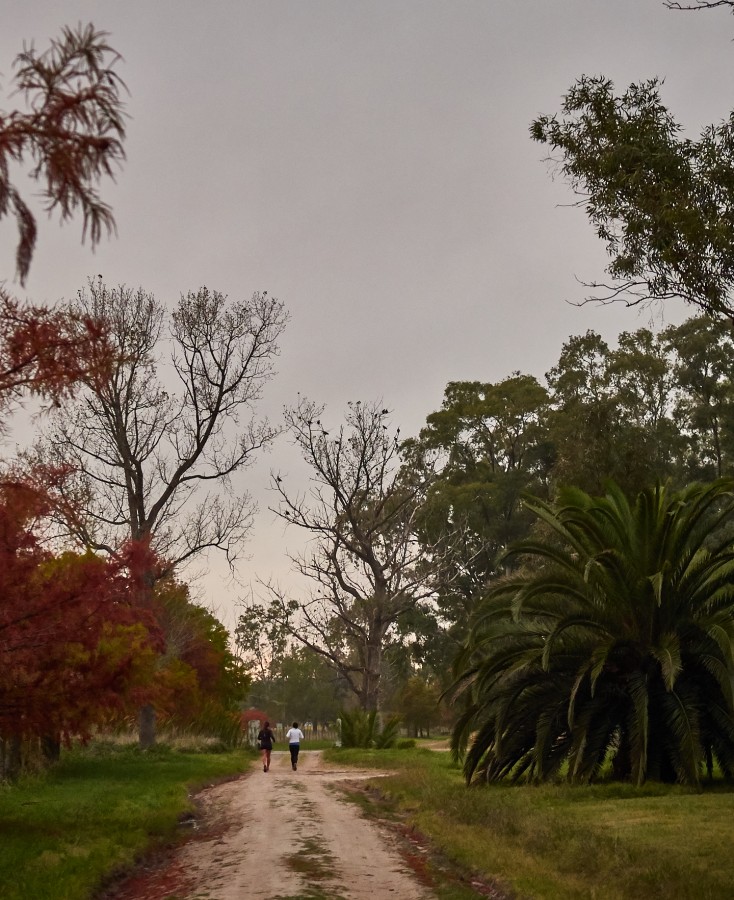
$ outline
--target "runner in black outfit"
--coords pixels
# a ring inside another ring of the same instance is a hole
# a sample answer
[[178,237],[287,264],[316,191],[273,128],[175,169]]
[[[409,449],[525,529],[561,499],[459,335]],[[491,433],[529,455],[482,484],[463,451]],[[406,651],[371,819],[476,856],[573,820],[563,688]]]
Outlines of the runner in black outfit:
[[275,737],[268,721],[265,721],[263,728],[258,734],[258,744],[261,750],[262,759],[264,772],[269,772],[271,753],[275,741]]

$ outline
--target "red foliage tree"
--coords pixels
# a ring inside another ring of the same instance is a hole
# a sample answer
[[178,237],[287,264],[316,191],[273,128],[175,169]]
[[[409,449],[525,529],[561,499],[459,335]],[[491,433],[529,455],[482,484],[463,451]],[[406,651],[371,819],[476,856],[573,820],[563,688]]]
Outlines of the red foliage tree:
[[158,677],[161,688],[158,710],[163,719],[185,727],[193,727],[238,722],[239,707],[246,695],[250,680],[244,668],[229,646],[229,633],[213,614],[190,598],[188,586],[168,576],[156,582],[152,595],[153,613],[164,638],[166,646]]
[[66,309],[57,309],[21,303],[9,296],[0,287],[0,417],[0,432],[10,408],[26,394],[35,395],[58,404],[72,393],[75,385],[81,381],[103,376],[108,370],[111,360],[111,353],[104,329],[90,318],[72,314]]
[[45,52],[38,54],[31,43],[15,60],[13,80],[16,94],[25,98],[27,110],[0,111],[0,218],[12,213],[17,221],[19,236],[16,258],[17,270],[21,284],[25,283],[36,241],[37,230],[35,216],[10,178],[11,163],[31,163],[30,177],[41,183],[41,195],[48,211],[58,210],[63,221],[80,209],[83,221],[83,237],[88,234],[93,245],[99,241],[103,231],[112,232],[115,227],[112,211],[97,193],[97,183],[104,177],[113,177],[116,167],[124,160],[125,115],[120,93],[125,86],[113,68],[121,56],[106,43],[107,35],[90,25],[65,28]]
[[111,708],[132,707],[150,695],[154,660],[160,647],[153,618],[135,602],[140,591],[138,573],[151,565],[144,547],[130,546],[116,559],[103,559],[95,555],[67,553],[56,556],[42,546],[34,529],[46,510],[48,496],[28,483],[6,480],[0,483],[0,733],[4,736],[44,735],[50,733],[85,734],[93,724],[106,718]]

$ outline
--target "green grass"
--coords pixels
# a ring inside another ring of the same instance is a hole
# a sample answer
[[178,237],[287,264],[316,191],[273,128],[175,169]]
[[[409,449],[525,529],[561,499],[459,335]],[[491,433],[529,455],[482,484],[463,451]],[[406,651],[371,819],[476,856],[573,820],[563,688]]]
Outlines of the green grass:
[[[730,858],[734,827],[734,787],[718,782],[698,794],[681,787],[650,784],[641,789],[612,784],[583,787],[552,785],[537,787],[487,786],[467,788],[448,754],[421,749],[410,751],[331,750],[325,757],[343,764],[392,769],[396,773],[373,783],[385,799],[388,813],[399,816],[427,836],[442,857],[466,874],[474,873],[520,896],[546,900],[601,898],[608,900],[675,898],[679,900],[722,900],[734,897],[734,870]],[[447,898],[460,897],[459,888],[447,886],[439,894]]]
[[218,754],[177,752],[163,747],[144,753],[132,749],[92,748],[65,753],[60,765],[44,775],[25,779],[15,786],[0,785],[0,894],[4,900],[88,900],[110,874],[131,867],[145,850],[175,838],[181,814],[192,809],[188,788],[193,789],[242,771],[251,757],[242,751]]

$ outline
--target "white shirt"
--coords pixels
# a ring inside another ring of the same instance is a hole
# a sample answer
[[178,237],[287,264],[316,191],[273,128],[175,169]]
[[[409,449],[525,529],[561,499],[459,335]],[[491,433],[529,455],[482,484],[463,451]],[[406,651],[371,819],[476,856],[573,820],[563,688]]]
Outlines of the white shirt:
[[286,734],[286,738],[289,743],[300,743],[300,739],[301,740],[305,739],[302,731],[298,728],[290,728]]

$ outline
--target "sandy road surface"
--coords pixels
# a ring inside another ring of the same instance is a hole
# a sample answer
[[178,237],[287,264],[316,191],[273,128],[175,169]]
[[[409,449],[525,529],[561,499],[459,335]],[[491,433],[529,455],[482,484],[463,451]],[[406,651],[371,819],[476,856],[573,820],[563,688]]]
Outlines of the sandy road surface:
[[162,900],[167,897],[189,900],[240,900],[262,898],[276,900],[348,900],[394,898],[402,900],[428,900],[435,895],[419,883],[401,857],[389,833],[361,816],[357,806],[341,798],[334,785],[380,774],[326,766],[319,751],[302,751],[297,772],[292,772],[288,752],[274,752],[269,773],[265,774],[259,765],[242,778],[206,790],[198,796],[204,807],[205,827],[203,833],[182,845],[164,869],[130,882],[120,896],[126,900]]

